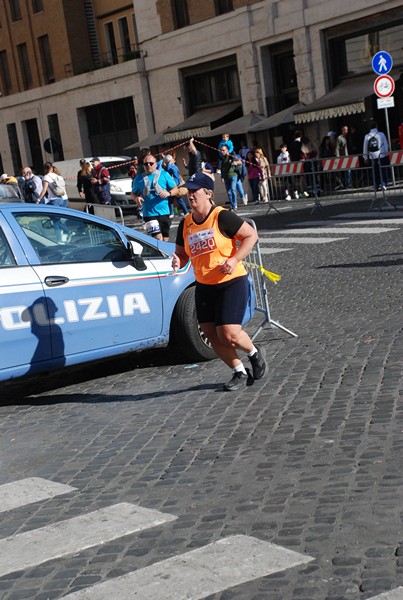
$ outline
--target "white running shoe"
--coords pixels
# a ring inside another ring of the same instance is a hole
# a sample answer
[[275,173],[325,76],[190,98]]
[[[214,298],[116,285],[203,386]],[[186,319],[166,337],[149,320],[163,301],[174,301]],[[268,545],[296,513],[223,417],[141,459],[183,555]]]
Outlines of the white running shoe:
[[295,199],[299,199],[299,196],[298,191],[295,191],[294,194]]
[[285,200],[290,201],[291,200],[291,196],[288,194],[285,199]]

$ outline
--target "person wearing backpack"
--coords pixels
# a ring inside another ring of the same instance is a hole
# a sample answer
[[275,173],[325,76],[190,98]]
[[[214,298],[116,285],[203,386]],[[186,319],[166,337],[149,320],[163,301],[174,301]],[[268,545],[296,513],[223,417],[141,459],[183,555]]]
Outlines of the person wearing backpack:
[[49,162],[46,162],[43,167],[44,171],[44,176],[42,182],[43,188],[36,202],[39,203],[43,203],[58,206],[67,207],[68,203],[68,198],[66,193],[64,180],[57,168]]
[[23,167],[21,171],[21,175],[23,180],[20,186],[23,198],[26,203],[36,203],[38,198],[41,193],[43,188],[41,178],[33,174],[31,167]]
[[389,145],[386,137],[384,133],[379,131],[376,121],[371,121],[370,126],[370,131],[365,136],[363,146],[363,155],[366,166],[371,162],[374,188],[376,192],[379,188],[386,191],[388,180],[387,168],[389,164]]

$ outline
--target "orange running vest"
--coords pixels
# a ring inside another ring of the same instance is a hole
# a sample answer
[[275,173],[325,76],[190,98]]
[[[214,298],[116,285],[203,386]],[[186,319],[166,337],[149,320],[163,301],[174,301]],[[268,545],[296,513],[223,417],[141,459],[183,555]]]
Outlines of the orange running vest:
[[236,240],[227,237],[220,232],[218,225],[218,216],[221,211],[226,209],[220,207],[216,207],[202,224],[196,224],[193,219],[192,212],[185,216],[183,229],[184,247],[187,255],[190,257],[194,271],[196,280],[200,283],[212,285],[225,282],[247,274],[246,270],[242,262],[238,262],[232,274],[227,274],[221,273],[219,269],[220,265],[224,263],[226,259],[234,255],[236,251]]

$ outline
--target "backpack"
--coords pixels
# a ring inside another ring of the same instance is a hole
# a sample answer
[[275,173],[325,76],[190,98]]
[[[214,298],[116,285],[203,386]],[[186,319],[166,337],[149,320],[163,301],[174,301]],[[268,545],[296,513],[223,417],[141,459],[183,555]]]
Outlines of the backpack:
[[36,192],[36,186],[35,182],[31,179],[32,180],[26,180],[25,183],[24,187],[25,197],[26,202],[33,203],[34,203],[34,199]]
[[377,137],[374,135],[368,139],[368,152],[373,153],[378,152],[379,150],[379,145]]
[[61,197],[65,195],[66,194],[65,183],[63,177],[54,173],[54,178],[52,188],[53,188],[53,192],[56,196]]

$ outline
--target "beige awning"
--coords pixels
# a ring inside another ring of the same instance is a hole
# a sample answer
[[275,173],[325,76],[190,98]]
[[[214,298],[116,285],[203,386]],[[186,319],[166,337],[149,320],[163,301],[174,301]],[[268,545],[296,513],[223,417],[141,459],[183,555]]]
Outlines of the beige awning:
[[294,122],[295,118],[293,112],[306,106],[300,102],[289,107],[266,118],[250,128],[249,132],[253,132],[266,130],[274,128],[279,126],[283,124]]
[[[374,94],[373,86],[376,78],[375,74],[361,76],[344,80],[327,94],[314,101],[304,109],[295,110],[295,123],[303,123],[339,117],[365,112],[365,99]],[[400,77],[400,73],[391,74],[395,80]]]
[[219,121],[227,117],[230,119],[238,116],[241,109],[241,104],[226,104],[226,105],[211,107],[198,111],[174,127],[170,127],[164,130],[164,138],[166,143],[178,141],[194,137],[203,137],[210,133],[216,125],[220,125]]
[[221,135],[227,132],[231,135],[245,134],[250,131],[252,127],[266,118],[264,116],[257,113],[250,113],[245,115],[218,127],[210,131],[205,137],[212,137]]
[[136,148],[150,148],[151,146],[155,146],[164,145],[165,141],[163,133],[155,133],[124,148],[122,150],[132,150]]

